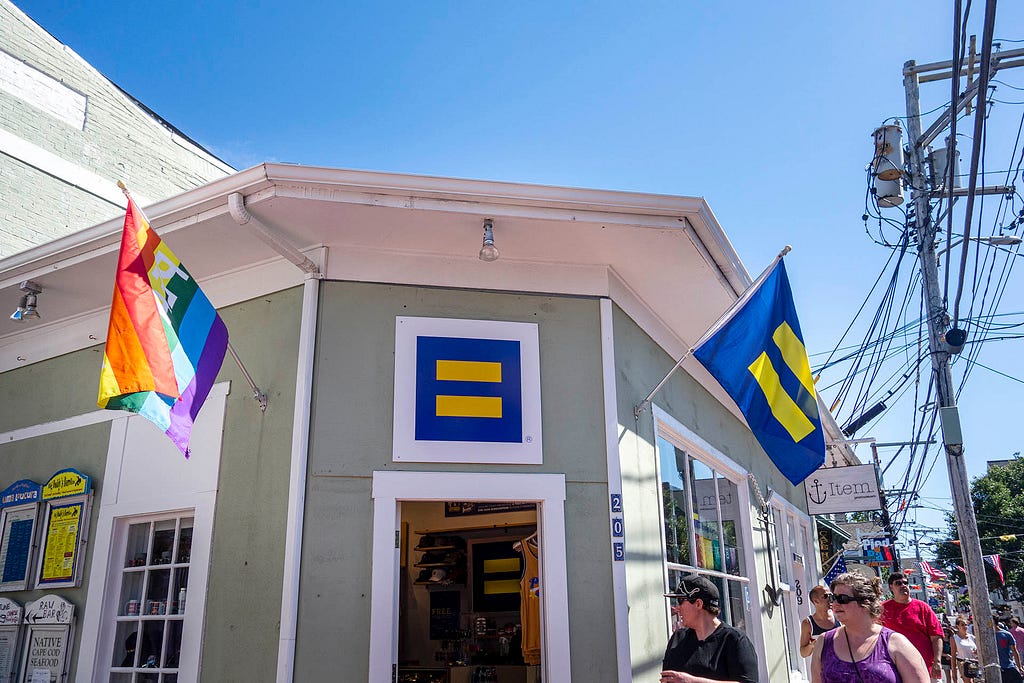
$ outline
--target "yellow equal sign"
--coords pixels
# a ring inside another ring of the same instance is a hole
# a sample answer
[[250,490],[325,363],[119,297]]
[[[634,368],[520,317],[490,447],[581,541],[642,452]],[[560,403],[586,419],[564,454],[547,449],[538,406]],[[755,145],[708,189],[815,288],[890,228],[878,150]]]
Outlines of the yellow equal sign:
[[501,383],[502,379],[501,362],[466,361],[448,360],[436,360],[436,379],[440,381],[455,381]]
[[437,395],[435,415],[439,417],[469,417],[502,418],[502,397],[496,397]]

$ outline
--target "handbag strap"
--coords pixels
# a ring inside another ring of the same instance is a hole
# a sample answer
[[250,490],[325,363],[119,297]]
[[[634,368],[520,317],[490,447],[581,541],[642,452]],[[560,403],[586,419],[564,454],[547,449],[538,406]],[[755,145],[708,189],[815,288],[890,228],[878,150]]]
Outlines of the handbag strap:
[[859,683],[864,683],[860,673],[858,663],[853,652],[852,648],[846,627],[844,625],[843,630],[844,636],[847,643],[852,662],[854,666],[857,676]]

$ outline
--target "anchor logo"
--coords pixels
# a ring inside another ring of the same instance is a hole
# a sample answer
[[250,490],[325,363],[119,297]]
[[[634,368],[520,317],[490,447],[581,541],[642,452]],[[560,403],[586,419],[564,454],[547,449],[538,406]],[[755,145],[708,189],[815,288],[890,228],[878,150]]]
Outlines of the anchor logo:
[[823,504],[827,500],[828,494],[820,492],[822,487],[817,478],[815,478],[812,485],[809,488],[815,493],[811,494],[809,492],[808,496],[812,502],[819,505]]

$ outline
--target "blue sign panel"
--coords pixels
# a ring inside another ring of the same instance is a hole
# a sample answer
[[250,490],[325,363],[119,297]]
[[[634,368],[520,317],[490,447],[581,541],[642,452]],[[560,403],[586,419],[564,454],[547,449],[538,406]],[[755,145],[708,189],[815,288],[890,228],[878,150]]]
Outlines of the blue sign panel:
[[522,376],[520,342],[512,340],[417,336],[416,344],[415,439],[421,441],[523,443]]

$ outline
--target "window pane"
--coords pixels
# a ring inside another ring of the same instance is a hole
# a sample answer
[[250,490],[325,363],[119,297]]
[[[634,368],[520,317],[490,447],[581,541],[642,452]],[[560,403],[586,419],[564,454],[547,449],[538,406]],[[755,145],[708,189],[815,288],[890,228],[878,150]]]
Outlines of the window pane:
[[134,524],[129,527],[127,544],[125,567],[142,566],[148,564],[147,553],[149,542],[149,537],[150,523],[143,523],[141,524]]
[[690,564],[689,528],[685,487],[685,467],[686,457],[684,452],[676,448],[666,440],[659,438],[658,445],[662,482],[667,562],[681,564]]
[[[725,583],[729,595],[723,595],[723,604],[728,604],[728,623],[733,626],[747,633],[746,615],[748,611],[749,597],[749,585],[736,581],[730,580]],[[722,613],[726,613],[725,608]]]
[[779,510],[773,508],[772,512],[775,530],[775,550],[777,565],[779,569],[779,580],[784,583],[789,583],[789,574],[788,567],[790,563],[787,557],[786,546],[784,540],[784,530],[782,518]]
[[114,650],[111,665],[115,667],[136,667],[137,633],[139,625],[137,621],[125,621],[118,623],[114,639]]
[[123,572],[122,577],[121,594],[119,603],[118,614],[122,616],[138,616],[141,612],[144,571],[137,571]]
[[715,473],[706,464],[690,458],[690,479],[693,490],[692,501],[694,512],[694,530],[697,567],[719,571],[723,570],[722,554],[717,493],[715,486]]
[[177,563],[188,563],[190,560],[192,536],[194,520],[191,518],[186,518],[181,521],[177,550],[174,561]]
[[169,564],[172,560],[172,549],[174,545],[176,520],[172,520],[159,521],[154,524],[154,530],[153,549],[150,564]]
[[132,673],[112,673],[109,679],[109,683],[132,683]]
[[168,631],[166,649],[166,658],[163,665],[164,668],[177,669],[179,665],[183,623],[181,620],[168,621],[167,627]]
[[737,485],[724,477],[718,476],[718,488],[725,548],[725,572],[734,575],[746,575],[744,564],[744,558],[740,543],[740,538],[737,531],[738,527],[740,506]]
[[187,591],[189,567],[181,567],[174,570],[174,583],[171,594],[171,607],[168,611],[168,614],[184,614],[187,597]]
[[171,569],[160,569],[149,572],[149,581],[146,594],[146,601],[144,605],[145,610],[144,613],[150,615],[161,615],[167,613],[168,595]]
[[143,623],[143,634],[142,641],[139,646],[139,666],[142,668],[158,668],[163,647],[163,642],[164,622],[161,620],[151,620]]

